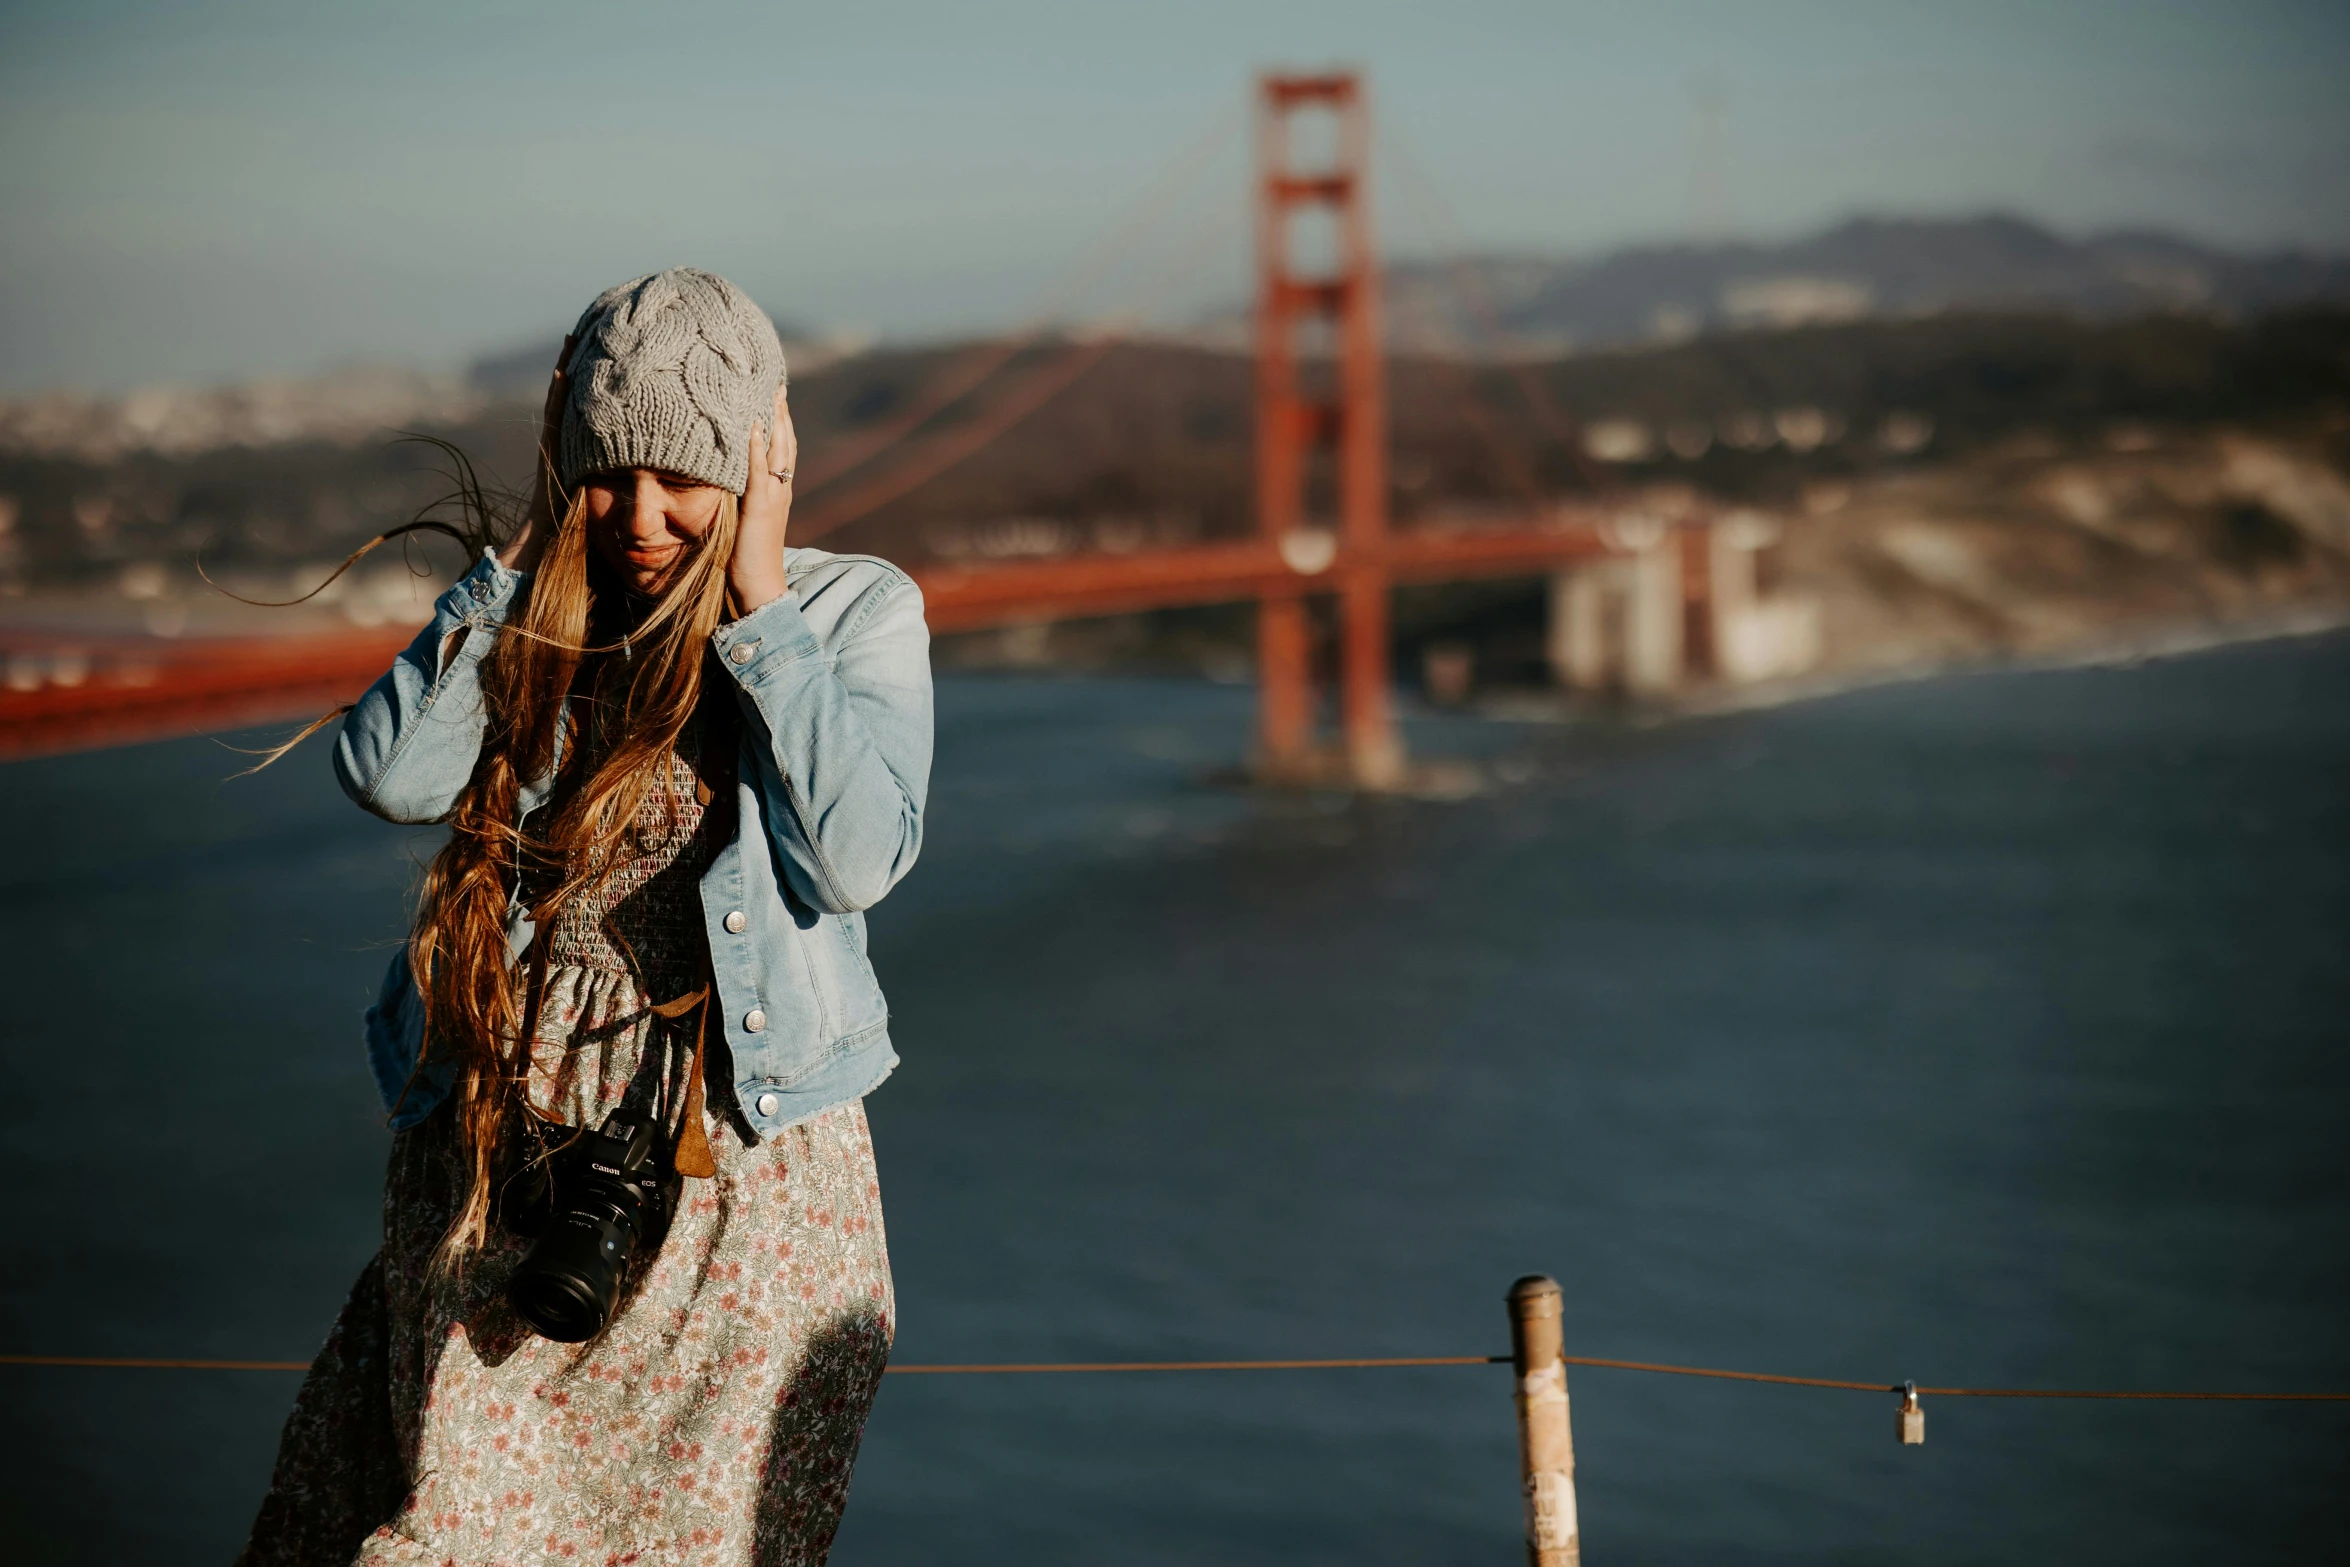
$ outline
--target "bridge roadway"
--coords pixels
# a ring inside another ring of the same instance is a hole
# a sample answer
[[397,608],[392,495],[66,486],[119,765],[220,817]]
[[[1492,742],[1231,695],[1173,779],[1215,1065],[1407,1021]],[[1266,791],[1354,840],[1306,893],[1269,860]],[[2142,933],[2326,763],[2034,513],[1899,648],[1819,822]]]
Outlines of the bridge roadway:
[[[941,633],[1259,599],[1269,592],[1329,592],[1351,576],[1369,575],[1386,584],[1536,575],[1614,551],[1598,515],[1561,512],[1545,524],[1394,531],[1370,549],[1340,547],[1333,535],[1238,539],[1181,548],[910,568],[923,590],[930,626]],[[57,753],[309,718],[355,698],[414,634],[413,626],[393,629],[233,639],[181,639],[0,635],[9,678],[0,691],[0,759]]]

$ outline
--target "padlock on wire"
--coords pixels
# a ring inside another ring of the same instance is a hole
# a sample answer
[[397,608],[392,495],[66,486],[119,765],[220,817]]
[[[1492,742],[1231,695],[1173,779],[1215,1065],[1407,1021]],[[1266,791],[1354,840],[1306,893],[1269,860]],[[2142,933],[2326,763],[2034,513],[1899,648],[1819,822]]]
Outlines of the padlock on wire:
[[1923,1445],[1925,1440],[1925,1415],[1919,1400],[1914,1380],[1906,1381],[1900,1389],[1902,1399],[1897,1412],[1897,1438],[1900,1445]]

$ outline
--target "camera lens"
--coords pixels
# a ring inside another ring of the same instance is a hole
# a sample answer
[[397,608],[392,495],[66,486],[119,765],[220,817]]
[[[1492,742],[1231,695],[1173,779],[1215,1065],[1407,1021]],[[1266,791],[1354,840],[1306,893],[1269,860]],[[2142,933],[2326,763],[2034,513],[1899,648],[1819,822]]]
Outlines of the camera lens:
[[634,1241],[633,1227],[612,1215],[574,1212],[560,1215],[529,1251],[509,1281],[508,1295],[518,1313],[539,1333],[556,1342],[579,1343],[600,1333],[615,1310]]
[[606,1310],[581,1281],[564,1275],[540,1273],[525,1275],[518,1273],[510,1288],[510,1299],[518,1312],[540,1335],[559,1343],[579,1343],[596,1336],[608,1318]]

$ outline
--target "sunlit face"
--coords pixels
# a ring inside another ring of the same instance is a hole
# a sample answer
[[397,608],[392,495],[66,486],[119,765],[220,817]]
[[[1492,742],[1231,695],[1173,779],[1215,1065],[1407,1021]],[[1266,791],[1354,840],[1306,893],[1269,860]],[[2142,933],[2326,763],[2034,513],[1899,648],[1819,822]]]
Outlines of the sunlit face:
[[718,519],[725,493],[718,487],[643,468],[596,473],[583,484],[590,545],[637,593],[657,595]]

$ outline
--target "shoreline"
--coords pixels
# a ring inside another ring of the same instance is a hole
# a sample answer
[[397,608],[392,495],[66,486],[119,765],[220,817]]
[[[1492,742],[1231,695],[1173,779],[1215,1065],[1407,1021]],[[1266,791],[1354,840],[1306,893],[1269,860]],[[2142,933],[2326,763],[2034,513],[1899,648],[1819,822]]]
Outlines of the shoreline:
[[1545,691],[1513,691],[1470,702],[1459,715],[1502,722],[1567,726],[1605,718],[1642,727],[1784,707],[1869,689],[1959,675],[2034,672],[2134,665],[2263,642],[2321,636],[2350,629],[2350,605],[2310,606],[2228,623],[2180,623],[2107,633],[2069,648],[2031,652],[2012,651],[1841,670],[1738,687],[1712,686],[1652,705],[1611,710],[1596,708],[1587,700]]

